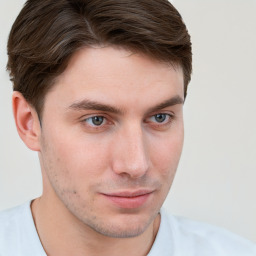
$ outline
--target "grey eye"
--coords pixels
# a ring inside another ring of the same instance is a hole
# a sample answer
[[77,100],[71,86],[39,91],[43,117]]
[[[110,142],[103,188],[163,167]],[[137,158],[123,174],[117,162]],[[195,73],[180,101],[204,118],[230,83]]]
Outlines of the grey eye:
[[104,121],[104,117],[102,116],[93,116],[95,117],[88,118],[88,122],[89,120],[93,125],[98,126],[102,125]]
[[165,121],[167,116],[166,114],[160,114],[162,113],[154,115],[154,118],[156,122],[161,123]]

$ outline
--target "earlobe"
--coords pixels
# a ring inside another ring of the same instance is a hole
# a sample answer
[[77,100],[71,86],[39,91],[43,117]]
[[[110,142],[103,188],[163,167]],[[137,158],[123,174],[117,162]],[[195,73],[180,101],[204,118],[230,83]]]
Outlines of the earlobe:
[[20,92],[14,91],[16,92],[13,92],[12,100],[13,112],[17,130],[20,137],[26,145],[29,148],[34,151],[40,151],[40,134],[41,130],[39,121],[38,116],[35,110],[26,100]]

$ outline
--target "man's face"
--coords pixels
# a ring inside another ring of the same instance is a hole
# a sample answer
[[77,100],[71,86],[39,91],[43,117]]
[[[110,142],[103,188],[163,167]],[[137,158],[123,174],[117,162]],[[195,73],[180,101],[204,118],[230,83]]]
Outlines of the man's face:
[[125,50],[107,47],[97,49],[89,48],[81,50],[72,57],[66,70],[57,80],[55,86],[46,96],[42,120],[40,159],[43,172],[44,186],[44,196],[49,197],[64,206],[75,219],[104,235],[116,237],[126,237],[139,235],[151,224],[157,215],[167,195],[173,180],[181,153],[183,141],[183,75],[181,69],[162,63],[139,54],[133,54]]

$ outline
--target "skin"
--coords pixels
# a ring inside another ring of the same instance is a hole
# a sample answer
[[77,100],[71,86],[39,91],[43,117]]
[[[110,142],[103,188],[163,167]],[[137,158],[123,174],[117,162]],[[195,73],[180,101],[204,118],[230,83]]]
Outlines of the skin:
[[43,195],[32,202],[32,211],[37,230],[43,246],[48,255],[146,255],[152,246],[160,224],[160,216],[159,211],[169,191],[177,168],[183,145],[183,74],[181,68],[159,62],[141,54],[133,54],[127,50],[108,47],[82,49],[72,57],[67,68],[58,78],[53,88],[47,93],[40,125],[35,111],[18,92],[14,92],[13,99],[14,115],[19,134],[28,147],[38,152],[43,176]]

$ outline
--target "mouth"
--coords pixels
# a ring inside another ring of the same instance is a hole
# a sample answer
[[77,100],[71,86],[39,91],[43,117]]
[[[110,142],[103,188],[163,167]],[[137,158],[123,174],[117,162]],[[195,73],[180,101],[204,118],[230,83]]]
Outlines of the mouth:
[[122,191],[113,193],[103,194],[102,195],[108,200],[116,206],[120,208],[131,209],[142,207],[152,196],[154,192],[155,191],[149,190],[139,190],[135,191]]

